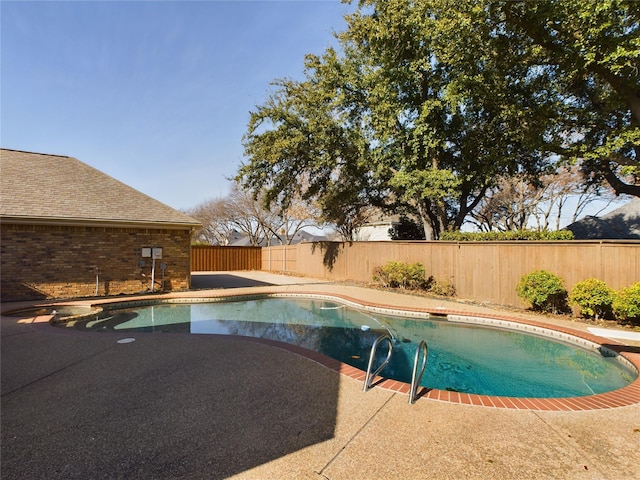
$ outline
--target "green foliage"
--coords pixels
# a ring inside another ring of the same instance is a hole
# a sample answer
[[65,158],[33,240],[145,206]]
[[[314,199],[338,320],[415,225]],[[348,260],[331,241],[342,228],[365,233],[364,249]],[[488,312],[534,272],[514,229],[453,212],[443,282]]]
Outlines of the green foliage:
[[538,270],[522,276],[516,288],[517,293],[519,297],[530,302],[535,310],[547,312],[555,312],[564,310],[566,303],[566,297],[567,293],[560,278],[552,273],[542,270]]
[[422,290],[435,295],[453,297],[456,293],[454,285],[449,282],[437,281],[431,276],[427,278],[423,264],[415,263],[411,264],[397,261],[391,261],[383,266],[377,267],[374,271],[373,280],[386,288],[396,288],[412,290]]
[[[268,207],[276,203],[280,210],[287,210],[292,199],[297,198],[320,206],[322,220],[334,224],[346,240],[353,240],[350,236],[355,229],[364,223],[362,212],[376,202],[374,188],[371,184],[367,159],[368,155],[361,130],[349,124],[338,106],[331,90],[323,90],[313,78],[313,60],[308,58],[307,69],[310,78],[306,81],[279,80],[272,83],[277,89],[264,104],[259,106],[251,114],[247,132],[242,140],[248,162],[241,165],[235,179],[242,188],[263,194],[264,202]],[[328,63],[332,57],[327,55]]]
[[499,232],[495,231],[487,232],[462,232],[460,231],[446,232],[441,235],[441,240],[454,241],[503,241],[526,240],[574,240],[573,232],[568,230],[550,231],[522,230],[517,231],[513,231]]
[[242,165],[235,180],[255,192],[265,191],[267,203],[278,202],[283,207],[296,195],[319,204],[325,220],[337,222],[348,235],[362,218],[361,211],[369,205],[398,208],[407,207],[418,213],[428,240],[439,239],[442,232],[458,229],[500,178],[524,174],[530,179],[578,159],[587,179],[597,184],[608,182],[617,192],[640,196],[637,146],[640,142],[640,69],[636,68],[640,52],[640,10],[636,2],[612,0],[481,1],[463,0],[360,0],[354,13],[346,16],[346,29],[336,35],[341,47],[306,57],[303,81],[277,80],[276,89],[252,114],[243,142],[247,163]]
[[581,312],[583,316],[599,318],[604,316],[611,312],[611,308],[614,297],[614,290],[607,286],[605,282],[597,279],[591,278],[575,284],[570,293],[569,298],[570,302],[577,304],[581,308]]
[[406,216],[401,216],[399,224],[393,226],[389,230],[389,235],[392,240],[425,240],[424,230],[422,226],[417,223],[413,219]]
[[397,288],[415,290],[423,289],[427,283],[425,270],[423,265],[419,263],[410,264],[403,262],[392,261],[381,267],[377,267],[374,272],[374,281],[381,283],[384,287],[393,288]]
[[629,287],[621,289],[615,292],[612,304],[612,309],[616,317],[622,320],[640,320],[640,282],[637,282]]
[[428,284],[428,292],[440,296],[453,297],[456,295],[456,291],[455,287],[452,283],[445,281],[438,281],[434,279]]
[[[546,0],[542,2],[495,2],[492,9],[495,20],[504,19],[514,49],[524,48],[523,61],[548,66],[537,71],[539,93],[543,94],[541,87],[546,85],[554,90],[557,96],[556,105],[550,119],[555,125],[555,142],[564,137],[563,147],[548,147],[563,155],[566,161],[582,157],[585,176],[595,183],[608,182],[618,194],[623,193],[640,196],[640,186],[637,172],[620,171],[630,165],[637,165],[637,146],[640,140],[640,88],[640,70],[636,67],[640,53],[640,9],[637,2],[613,0],[586,1],[582,0]],[[631,178],[623,176],[632,172]]]

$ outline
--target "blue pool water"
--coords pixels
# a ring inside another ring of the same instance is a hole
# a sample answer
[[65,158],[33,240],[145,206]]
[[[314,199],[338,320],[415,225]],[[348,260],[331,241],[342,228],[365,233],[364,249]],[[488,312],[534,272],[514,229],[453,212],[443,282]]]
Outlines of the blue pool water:
[[[444,318],[409,318],[371,313],[328,300],[303,298],[259,298],[250,300],[184,304],[166,304],[106,312],[99,317],[74,324],[76,328],[100,331],[139,332],[181,332],[197,334],[214,334],[237,335],[270,339],[297,345],[326,355],[366,371],[372,343],[382,334],[391,334],[394,345],[390,364],[381,372],[382,376],[410,383],[417,344],[426,339],[429,351],[427,367],[420,385],[425,387],[486,395],[547,398],[591,395],[621,388],[632,382],[638,376],[633,369],[619,361],[614,354],[607,354],[540,336],[526,334],[513,330],[492,328],[448,321]],[[386,357],[387,347],[383,342],[377,352],[378,364]]]

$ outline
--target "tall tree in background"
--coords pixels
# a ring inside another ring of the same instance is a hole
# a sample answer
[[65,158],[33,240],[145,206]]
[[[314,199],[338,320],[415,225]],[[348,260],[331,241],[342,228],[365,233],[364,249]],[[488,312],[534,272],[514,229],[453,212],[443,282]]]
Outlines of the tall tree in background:
[[575,222],[588,205],[598,200],[608,200],[607,205],[617,200],[609,185],[585,184],[579,165],[560,166],[557,171],[534,178],[521,175],[502,177],[469,216],[467,221],[481,231],[498,231],[519,230],[534,227],[540,230],[559,230],[563,219],[570,223]]
[[202,202],[202,203],[186,211],[187,214],[196,219],[201,223],[201,227],[196,230],[193,237],[195,242],[213,245],[228,245],[232,239],[235,230],[234,219],[231,215],[234,210],[230,207],[228,198],[217,198]]
[[283,224],[282,218],[272,211],[264,208],[261,202],[248,192],[234,186],[234,187],[227,199],[227,203],[229,210],[227,213],[234,219],[233,223],[236,229],[250,240],[252,246],[259,246],[264,242],[270,244],[272,239],[277,236],[277,232],[282,228]]
[[524,175],[501,176],[494,187],[490,189],[474,211],[469,216],[469,222],[480,231],[505,231],[526,229],[530,221],[535,214],[541,201],[541,190]]
[[557,114],[553,118],[561,127],[555,131],[563,133],[554,150],[569,160],[582,159],[581,166],[586,180],[594,184],[607,182],[617,194],[640,196],[640,48],[640,2],[613,0],[585,1],[580,0],[548,0],[539,2],[519,2],[503,1],[490,4],[493,17],[497,25],[503,24],[508,32],[512,42],[525,52],[532,74],[546,76],[548,80],[547,86],[560,100]]
[[242,166],[236,179],[246,188],[266,191],[266,201],[285,205],[294,192],[321,205],[325,218],[348,228],[368,205],[397,209],[404,208],[418,212],[427,239],[436,239],[445,230],[458,229],[500,179],[515,175],[534,177],[556,170],[560,160],[581,159],[589,182],[609,181],[618,193],[635,194],[638,188],[637,65],[631,62],[638,57],[638,4],[611,1],[481,2],[470,0],[361,0],[357,11],[346,18],[348,28],[338,35],[342,52],[329,49],[321,56],[307,56],[304,82],[278,81],[278,90],[252,114],[244,143],[248,162]]
[[[303,196],[317,195],[327,217],[341,222],[358,218],[359,206],[374,205],[392,208],[405,205],[418,212],[427,239],[436,239],[443,230],[458,228],[500,174],[539,170],[545,158],[535,148],[545,131],[544,123],[534,121],[543,114],[539,104],[531,104],[532,86],[520,80],[526,72],[505,73],[496,53],[500,47],[487,42],[486,11],[470,2],[452,16],[447,2],[419,2],[415,4],[400,0],[383,2],[362,2],[360,11],[347,18],[348,29],[339,36],[343,52],[341,56],[330,48],[322,57],[308,56],[305,82],[279,82],[280,89],[252,114],[244,145],[250,162],[242,166],[237,179],[250,189],[267,188],[269,200],[298,186],[294,175],[307,175],[313,182]],[[507,67],[518,71],[520,63],[513,60]],[[456,46],[442,39],[444,34],[456,40]],[[462,41],[458,33],[462,26],[467,33]],[[468,14],[477,17],[469,21]]]
[[459,229],[467,215],[475,208],[499,177],[523,172],[535,174],[545,167],[547,158],[540,146],[549,129],[545,120],[555,106],[555,99],[545,95],[535,97],[541,79],[529,76],[517,50],[509,51],[509,43],[496,29],[485,6],[473,1],[452,2],[439,0],[416,2],[394,0],[384,2],[362,1],[360,11],[348,18],[349,29],[340,36],[347,54],[369,61],[367,92],[370,127],[377,142],[372,142],[376,173],[387,181],[397,198],[418,211],[427,239],[435,239],[444,230]]
[[247,133],[244,139],[245,153],[250,161],[240,167],[236,180],[243,187],[254,192],[264,192],[263,200],[265,208],[287,211],[294,199],[320,206],[322,222],[334,224],[347,241],[362,220],[361,210],[379,202],[377,189],[370,173],[367,160],[369,156],[366,140],[357,124],[349,123],[349,113],[343,109],[332,88],[327,88],[333,80],[312,73],[318,65],[316,57],[309,57],[306,62],[307,81],[277,80],[273,84],[276,89],[265,103],[252,112]]
[[[603,209],[610,204],[621,200],[607,183],[602,184],[585,182],[580,163],[560,167],[556,172],[542,176],[538,184],[537,196],[539,200],[536,211],[532,215],[536,218],[537,228],[543,230],[560,229],[561,220],[565,215],[568,219],[568,223],[573,223],[583,214],[586,208],[597,200],[607,202]],[[627,196],[623,195],[622,199],[627,200]]]
[[298,198],[294,198],[288,202],[287,210],[269,209],[264,208],[264,202],[262,194],[255,198],[250,192],[240,189],[236,184],[230,194],[224,197],[206,201],[187,211],[187,213],[200,221],[203,227],[196,231],[194,237],[197,241],[209,244],[226,246],[236,238],[238,233],[248,238],[252,246],[275,243],[290,244],[297,233],[306,227],[317,227],[321,226],[320,213],[316,207]]
[[[324,225],[322,218],[322,213],[316,204],[310,201],[306,201],[301,198],[299,193],[295,193],[293,197],[288,199],[285,208],[277,210],[277,216],[281,219],[282,223],[278,236],[283,244],[291,244],[297,234],[307,227],[320,228]],[[264,201],[262,205],[264,209]]]

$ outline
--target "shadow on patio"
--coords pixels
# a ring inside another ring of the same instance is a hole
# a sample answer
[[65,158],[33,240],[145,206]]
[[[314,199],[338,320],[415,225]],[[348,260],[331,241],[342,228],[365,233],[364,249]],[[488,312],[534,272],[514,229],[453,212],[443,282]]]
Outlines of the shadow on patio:
[[[46,478],[83,479],[90,478],[223,479],[332,438],[335,430],[339,376],[316,363],[280,349],[233,337],[205,335],[137,333],[86,333],[51,326],[46,323],[19,323],[16,317],[2,317],[2,478],[23,480]],[[117,343],[124,337],[135,337],[131,343]]]

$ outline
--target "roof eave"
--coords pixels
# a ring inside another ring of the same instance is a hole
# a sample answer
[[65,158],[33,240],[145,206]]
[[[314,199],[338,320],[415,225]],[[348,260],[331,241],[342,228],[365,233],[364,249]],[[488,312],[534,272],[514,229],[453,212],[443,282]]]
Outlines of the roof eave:
[[107,219],[67,218],[18,216],[0,215],[0,223],[5,224],[34,225],[67,226],[101,227],[114,228],[143,228],[160,229],[189,230],[199,228],[202,224],[195,222],[178,222],[146,221]]

